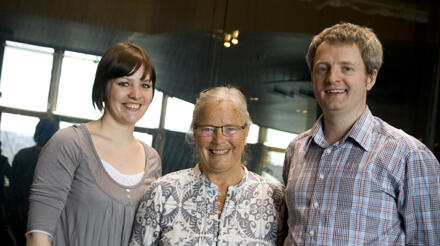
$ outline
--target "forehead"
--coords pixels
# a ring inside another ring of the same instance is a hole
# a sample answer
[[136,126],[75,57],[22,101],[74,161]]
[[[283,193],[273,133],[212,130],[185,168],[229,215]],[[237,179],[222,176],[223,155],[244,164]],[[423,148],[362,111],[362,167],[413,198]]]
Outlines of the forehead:
[[331,42],[325,41],[320,44],[317,48],[315,55],[314,64],[321,63],[343,62],[350,63],[356,63],[363,64],[363,62],[360,50],[357,44],[353,43],[349,43]]
[[201,107],[196,120],[197,124],[202,125],[214,125],[218,126],[223,125],[240,125],[244,124],[244,120],[240,112],[239,105],[233,101],[229,99],[220,99],[215,101],[206,103]]

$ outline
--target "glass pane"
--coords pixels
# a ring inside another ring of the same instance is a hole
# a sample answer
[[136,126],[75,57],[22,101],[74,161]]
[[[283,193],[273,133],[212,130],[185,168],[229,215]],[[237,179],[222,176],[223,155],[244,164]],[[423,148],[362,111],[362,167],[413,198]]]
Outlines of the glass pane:
[[267,146],[275,147],[279,148],[286,149],[291,141],[297,136],[297,134],[281,131],[268,128],[267,130],[266,137],[266,141],[264,144]]
[[190,127],[192,119],[192,115],[194,108],[194,104],[185,101],[174,97],[168,98],[166,113],[165,122],[165,129],[173,131],[182,132],[184,133],[188,131]]
[[279,183],[282,184],[282,180],[273,176],[273,175],[269,173],[271,172],[264,171],[263,170],[261,175],[262,177],[267,179],[273,182]]
[[151,134],[140,132],[135,131],[134,134],[135,138],[141,141],[150,146],[152,145],[153,137]]
[[267,151],[267,162],[272,165],[277,166],[283,166],[283,165],[285,154],[284,152],[271,151]]
[[75,123],[63,121],[60,121],[59,125],[59,129],[61,129],[69,127],[75,124]]
[[0,82],[0,90],[2,94],[0,101],[0,105],[17,108],[38,111],[47,111],[48,96],[50,84],[54,49],[14,42],[6,41],[4,52],[2,72]]
[[136,126],[150,128],[157,128],[159,127],[161,111],[162,103],[163,93],[157,90],[155,90],[153,100],[144,116],[137,122]]
[[36,117],[26,116],[16,114],[2,113],[1,116],[1,132],[2,150],[2,154],[8,158],[11,165],[13,158],[18,151],[23,148],[32,146],[36,145],[33,139],[35,128],[39,121],[39,118]]
[[259,130],[259,126],[254,124],[251,124],[248,135],[247,139],[247,143],[254,144],[258,142]]
[[266,155],[267,153],[267,158],[265,164],[264,162],[262,176],[268,178],[272,180],[277,180],[278,182],[282,182],[282,172],[285,153],[277,151],[267,150]]
[[58,114],[89,119],[97,119],[101,116],[101,112],[93,107],[93,105],[91,97],[93,84],[97,66],[100,59],[99,56],[90,55],[74,52],[66,51],[63,58],[58,91],[57,106],[55,112]]

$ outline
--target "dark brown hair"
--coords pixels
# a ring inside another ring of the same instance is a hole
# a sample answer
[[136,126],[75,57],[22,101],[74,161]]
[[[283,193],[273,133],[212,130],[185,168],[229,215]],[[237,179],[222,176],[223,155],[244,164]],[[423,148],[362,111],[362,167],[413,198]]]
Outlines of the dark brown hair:
[[104,108],[106,86],[109,81],[113,79],[131,75],[137,72],[138,69],[143,66],[144,70],[142,77],[143,80],[149,75],[152,82],[153,94],[154,92],[156,76],[155,70],[149,57],[145,50],[138,45],[133,43],[122,43],[122,42],[114,45],[105,52],[98,65],[92,91],[92,99],[94,107],[96,106],[100,111]]

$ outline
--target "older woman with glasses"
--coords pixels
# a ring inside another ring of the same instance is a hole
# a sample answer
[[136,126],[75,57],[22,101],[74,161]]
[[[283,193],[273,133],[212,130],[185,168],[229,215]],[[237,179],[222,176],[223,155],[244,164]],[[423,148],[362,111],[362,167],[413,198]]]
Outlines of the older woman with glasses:
[[191,130],[186,136],[193,138],[200,161],[194,168],[183,170],[166,175],[153,183],[140,203],[136,216],[130,246],[165,245],[282,245],[285,235],[283,219],[285,209],[283,189],[282,185],[271,182],[248,170],[242,163],[242,158],[251,121],[247,108],[246,99],[238,89],[230,87],[217,87],[201,93],[194,110]]

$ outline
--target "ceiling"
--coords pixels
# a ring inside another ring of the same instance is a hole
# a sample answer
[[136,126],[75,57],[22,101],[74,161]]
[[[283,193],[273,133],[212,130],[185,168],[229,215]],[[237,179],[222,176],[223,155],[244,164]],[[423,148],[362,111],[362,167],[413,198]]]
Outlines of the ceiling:
[[[307,67],[304,58],[309,43],[313,35],[325,27],[344,20],[370,26],[375,29],[385,46],[385,61],[376,86],[369,98],[369,104],[377,113],[389,121],[398,123],[402,129],[412,130],[414,120],[401,120],[414,118],[416,106],[413,100],[420,95],[411,86],[424,69],[411,70],[417,60],[424,56],[415,51],[424,46],[429,51],[430,1],[419,1],[327,0],[275,0],[271,1],[243,0],[192,0],[180,1],[138,0],[126,1],[124,7],[117,1],[98,1],[95,8],[87,1],[76,1],[82,4],[65,3],[59,6],[54,1],[40,1],[40,5],[25,1],[6,1],[0,4],[0,38],[50,46],[58,48],[100,55],[110,45],[119,41],[133,41],[144,47],[150,55],[157,70],[157,88],[170,95],[194,102],[200,91],[213,86],[230,84],[239,87],[248,98],[258,98],[258,102],[248,100],[250,112],[254,122],[262,126],[292,132],[301,132],[310,127],[320,112],[314,100]],[[230,48],[223,47],[224,31],[230,32],[234,29],[240,29],[239,44]],[[111,10],[101,5],[109,2],[116,4]],[[399,80],[399,91],[394,87]]]

